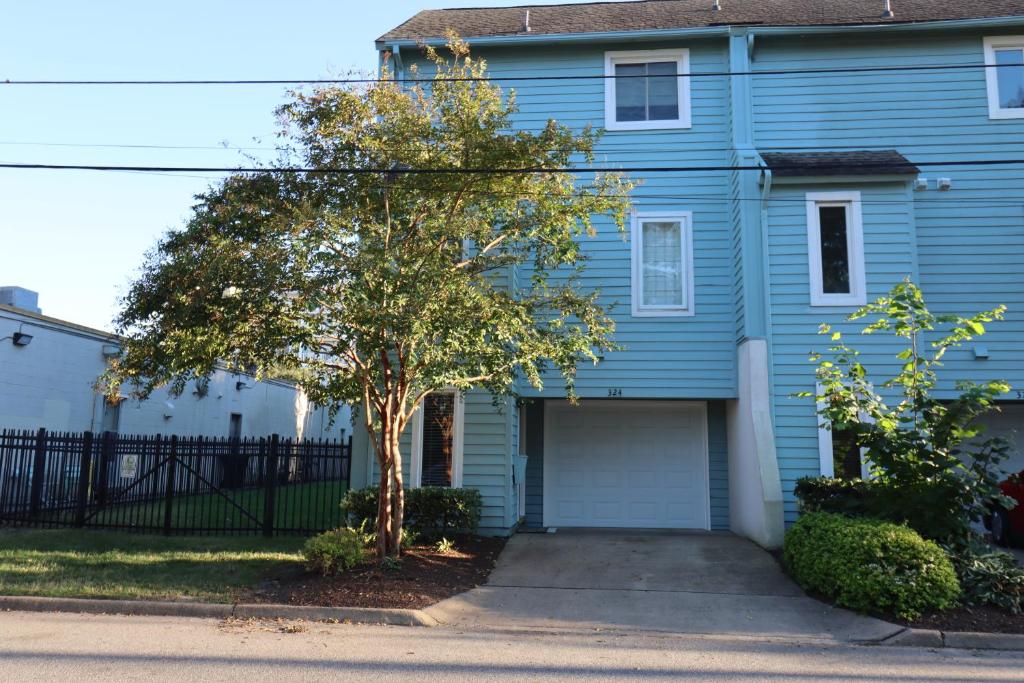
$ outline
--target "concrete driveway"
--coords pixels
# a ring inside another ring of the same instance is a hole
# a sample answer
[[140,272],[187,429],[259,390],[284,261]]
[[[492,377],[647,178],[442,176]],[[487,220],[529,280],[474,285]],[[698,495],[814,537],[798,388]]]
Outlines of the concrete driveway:
[[773,558],[755,544],[727,533],[613,530],[562,530],[552,534],[520,534],[511,538],[487,584],[427,609],[440,622],[472,629],[584,629],[788,637],[846,642],[879,640],[902,630],[888,623],[832,608],[808,597],[784,575]]

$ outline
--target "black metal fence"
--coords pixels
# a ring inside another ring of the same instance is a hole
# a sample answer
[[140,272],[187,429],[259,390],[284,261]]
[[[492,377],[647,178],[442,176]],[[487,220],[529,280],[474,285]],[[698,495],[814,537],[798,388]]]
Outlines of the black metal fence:
[[310,534],[339,526],[342,522],[339,504],[349,485],[352,441],[283,439],[279,437],[231,439],[225,438],[162,436],[131,436],[112,433],[51,433],[42,429],[36,431],[0,430],[0,525],[52,528],[59,527],[97,528],[168,534]]

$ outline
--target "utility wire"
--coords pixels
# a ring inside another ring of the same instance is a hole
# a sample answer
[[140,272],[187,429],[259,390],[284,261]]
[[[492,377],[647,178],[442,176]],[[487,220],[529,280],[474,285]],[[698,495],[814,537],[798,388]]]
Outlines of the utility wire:
[[871,73],[901,73],[905,72],[1013,68],[1021,68],[1018,64],[963,63],[957,64],[789,69],[774,69],[743,71],[696,71],[687,73],[652,76],[645,74],[577,74],[428,78],[370,78],[270,79],[142,79],[105,80],[101,79],[73,80],[68,79],[52,80],[41,79],[31,80],[8,79],[0,81],[0,85],[43,86],[169,86],[192,85],[318,85],[341,84],[369,84],[384,81],[402,83],[537,81],[595,80],[621,80],[639,78],[688,78],[787,75]]
[[[555,167],[551,168],[535,167],[502,168],[488,167],[423,168],[343,167],[226,167],[71,164],[20,163],[2,162],[0,168],[27,170],[69,170],[126,171],[177,173],[211,172],[222,173],[285,173],[330,174],[435,175],[456,174],[504,175],[566,173],[666,173],[722,171],[764,171],[808,170],[808,166],[792,164],[767,166],[757,165],[654,166],[628,167]],[[936,160],[910,162],[917,166],[998,166],[1024,164],[1024,158],[1012,159]],[[810,170],[822,171],[884,170],[906,170],[908,163],[868,163],[858,164],[836,163],[832,164],[815,164]]]

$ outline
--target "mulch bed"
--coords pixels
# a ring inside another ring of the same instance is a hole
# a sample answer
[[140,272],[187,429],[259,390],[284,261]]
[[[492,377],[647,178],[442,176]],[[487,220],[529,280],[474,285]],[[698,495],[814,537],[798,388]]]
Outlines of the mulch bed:
[[990,606],[960,607],[940,613],[925,615],[912,622],[894,620],[898,623],[916,628],[931,629],[949,632],[959,631],[964,632],[1004,633],[1020,634],[1024,632],[1024,615],[1015,615],[1006,610]]
[[324,577],[318,574],[295,570],[265,582],[245,598],[257,602],[313,606],[421,609],[480,585],[486,581],[507,539],[491,537],[460,537],[454,540],[455,549],[447,554],[439,553],[433,545],[415,546],[403,552],[400,569],[384,569],[375,558],[341,574]]

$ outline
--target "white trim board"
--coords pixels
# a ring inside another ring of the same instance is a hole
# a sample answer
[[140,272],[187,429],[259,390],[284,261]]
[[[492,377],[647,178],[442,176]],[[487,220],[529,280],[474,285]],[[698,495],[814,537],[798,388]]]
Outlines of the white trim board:
[[[866,283],[861,193],[857,191],[834,192],[812,192],[806,194],[807,225],[809,266],[810,300],[811,306],[861,306],[866,304]],[[850,293],[824,293],[823,288],[819,208],[830,206],[844,207],[846,211],[846,224]]]
[[[690,77],[682,75],[690,73],[690,64],[689,49],[666,49],[660,50],[626,51],[611,51],[605,53],[605,130],[612,131],[658,130],[669,129],[686,129],[692,127],[691,112]],[[616,120],[616,89],[617,81],[614,77],[616,64],[639,64],[640,63],[675,61],[677,65],[677,86],[678,118],[669,120],[653,120],[620,122]]]

